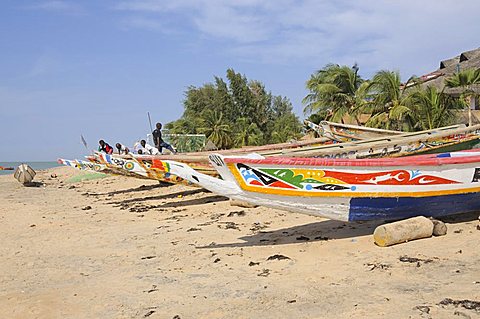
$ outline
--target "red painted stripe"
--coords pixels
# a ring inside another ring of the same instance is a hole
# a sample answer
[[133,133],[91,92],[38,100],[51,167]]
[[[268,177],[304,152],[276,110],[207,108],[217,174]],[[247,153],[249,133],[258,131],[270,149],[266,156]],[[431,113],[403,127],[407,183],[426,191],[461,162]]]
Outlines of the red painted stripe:
[[[436,157],[439,154],[429,154],[427,155],[420,155],[407,157],[389,158],[361,159],[343,159],[321,158],[298,158],[276,157],[271,157],[264,159],[232,158],[224,158],[225,163],[243,163],[250,164],[273,165],[280,165],[317,166],[358,166],[362,167],[379,166],[435,166],[451,164],[465,164],[478,162],[480,166],[480,155],[471,156],[447,157],[440,158]],[[472,152],[480,152],[480,149],[473,149]],[[467,151],[461,151],[462,153]]]

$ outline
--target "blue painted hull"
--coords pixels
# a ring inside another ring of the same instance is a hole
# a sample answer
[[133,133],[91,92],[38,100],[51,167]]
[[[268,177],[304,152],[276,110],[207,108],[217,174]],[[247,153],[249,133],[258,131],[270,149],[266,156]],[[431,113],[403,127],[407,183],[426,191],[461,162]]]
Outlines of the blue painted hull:
[[465,194],[446,195],[425,197],[411,197],[389,198],[382,197],[378,198],[353,198],[350,202],[349,221],[376,220],[392,220],[403,219],[418,216],[437,217],[462,213],[480,211],[480,193],[467,193]]

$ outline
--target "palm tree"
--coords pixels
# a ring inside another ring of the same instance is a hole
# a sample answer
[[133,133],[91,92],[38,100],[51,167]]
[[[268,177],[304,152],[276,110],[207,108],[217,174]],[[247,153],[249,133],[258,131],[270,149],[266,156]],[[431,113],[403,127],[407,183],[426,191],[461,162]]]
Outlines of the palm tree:
[[378,127],[382,127],[388,129],[398,129],[407,131],[412,130],[414,124],[412,112],[408,105],[409,95],[405,90],[412,83],[416,83],[416,78],[412,77],[408,80],[406,84],[402,85],[399,72],[395,71],[382,70],[376,73],[372,79],[368,88],[370,100],[360,107],[360,112],[372,115],[366,123],[367,126]]
[[438,91],[437,87],[429,86],[429,87],[412,92],[410,96],[410,107],[412,116],[415,122],[415,128],[422,130],[427,130],[448,125],[452,123],[455,118],[454,110],[457,110],[462,107],[458,100],[446,94],[442,91]]
[[473,125],[472,124],[471,104],[472,98],[478,96],[475,92],[473,88],[476,85],[480,84],[480,69],[466,69],[461,71],[446,79],[445,80],[445,85],[450,88],[458,87],[464,89],[460,96],[461,98],[466,104],[468,108],[469,126]]
[[262,133],[256,124],[247,118],[243,117],[237,120],[235,125],[236,129],[235,144],[237,147],[241,147],[249,145],[258,145],[261,143]]
[[356,106],[364,101],[367,85],[357,73],[359,68],[355,66],[352,68],[345,66],[341,66],[334,64],[329,64],[314,74],[313,74],[306,84],[307,89],[311,92],[301,101],[305,104],[304,113],[310,113],[328,110],[331,115],[329,119],[333,121],[342,122],[345,115],[347,114],[355,116]]
[[205,134],[207,138],[215,144],[218,148],[222,149],[230,147],[232,142],[231,135],[231,129],[229,124],[225,121],[223,117],[223,113],[210,110],[208,110],[203,113],[203,126],[198,130]]

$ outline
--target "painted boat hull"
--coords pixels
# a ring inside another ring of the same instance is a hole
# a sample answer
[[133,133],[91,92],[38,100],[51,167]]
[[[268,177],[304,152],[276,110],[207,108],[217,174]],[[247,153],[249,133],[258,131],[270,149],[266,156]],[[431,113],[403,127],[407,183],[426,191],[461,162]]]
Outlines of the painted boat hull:
[[[303,156],[325,158],[347,158],[354,159],[409,156],[424,154],[430,154],[470,149],[480,142],[480,135],[475,134],[465,135],[466,130],[476,132],[476,129],[460,128],[460,135],[449,135],[452,130],[458,133],[457,125],[452,128],[441,128],[436,131],[435,130],[416,133],[409,133],[392,138],[385,142],[384,139],[365,140],[360,142],[348,143],[344,143],[311,147],[302,147],[292,150],[285,150],[286,155],[291,156]],[[198,171],[211,176],[219,176],[214,167],[210,165],[206,154],[190,155],[180,155],[169,156],[133,155],[137,161],[151,162],[145,164],[145,170],[148,171],[153,161],[172,160],[184,163]],[[277,150],[269,152],[267,151],[261,152],[261,155],[269,157],[277,157],[282,156],[282,152]],[[153,179],[162,179],[161,173],[150,173]],[[133,156],[126,156],[118,155],[117,158],[129,159]],[[409,140],[402,145],[403,137],[408,137]]]
[[108,168],[115,170],[123,175],[132,176],[139,178],[157,180],[161,182],[175,184],[182,184],[196,187],[198,185],[192,183],[177,176],[169,173],[164,170],[161,162],[153,158],[142,159],[142,157],[114,155],[96,152],[94,156],[94,160],[104,165]]
[[126,171],[108,167],[106,165],[99,163],[95,161],[86,161],[75,159],[76,160],[61,159],[61,158],[56,161],[60,164],[80,170],[85,171],[90,171],[98,173],[102,173],[111,175],[126,176],[138,178],[145,179],[145,177],[132,173]]
[[260,158],[235,158],[213,155],[209,158],[224,180],[215,179],[197,172],[184,164],[168,161],[163,165],[170,172],[196,183],[218,194],[260,205],[295,212],[345,221],[378,220],[393,220],[422,215],[435,217],[476,211],[480,211],[480,150],[473,152],[448,153],[437,155],[427,155],[397,159],[335,160],[330,159]]
[[[232,156],[238,152],[245,152],[249,150],[261,151],[262,156],[275,157],[283,156],[302,157],[348,158],[356,159],[363,158],[391,157],[412,156],[412,155],[444,152],[448,151],[470,149],[480,141],[480,125],[467,128],[459,125],[426,131],[401,134],[395,136],[377,139],[372,139],[348,143],[342,143],[309,147],[305,146],[301,147],[297,144],[286,143],[266,146],[224,151]],[[94,161],[104,165],[116,174],[158,180],[163,182],[193,185],[191,181],[187,181],[170,173],[165,174],[160,163],[165,160],[172,160],[184,163],[199,172],[212,176],[218,177],[219,175],[216,169],[210,165],[208,157],[209,153],[203,153],[154,156],[150,155],[109,155],[96,152]],[[389,131],[369,129],[375,133],[385,134],[390,133],[395,135],[396,131]],[[282,150],[278,148],[289,144],[290,148]],[[347,125],[345,129],[351,129]]]

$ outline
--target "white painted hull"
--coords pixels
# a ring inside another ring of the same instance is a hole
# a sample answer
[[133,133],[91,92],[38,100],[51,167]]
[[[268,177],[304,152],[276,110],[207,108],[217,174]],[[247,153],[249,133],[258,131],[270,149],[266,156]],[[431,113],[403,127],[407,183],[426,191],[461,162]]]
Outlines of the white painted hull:
[[[342,165],[340,161],[324,160],[308,159],[265,159],[239,158],[231,159],[215,154],[210,157],[213,166],[218,170],[223,180],[201,174],[184,164],[168,161],[169,172],[191,181],[215,193],[254,204],[295,212],[345,221],[380,219],[399,219],[418,215],[437,216],[480,210],[480,153],[466,152],[465,155],[452,153],[451,159],[443,159],[434,155],[397,159],[377,160],[379,166],[372,165],[372,160],[356,160],[355,166]],[[313,165],[308,163],[326,163],[326,166]],[[380,163],[387,163],[384,168]],[[465,157],[470,159],[463,162]],[[415,164],[418,157],[418,166]]]

